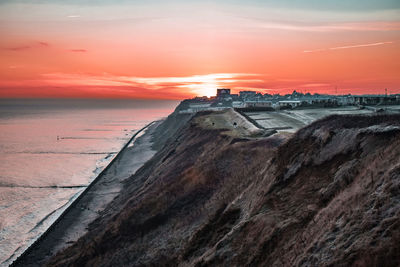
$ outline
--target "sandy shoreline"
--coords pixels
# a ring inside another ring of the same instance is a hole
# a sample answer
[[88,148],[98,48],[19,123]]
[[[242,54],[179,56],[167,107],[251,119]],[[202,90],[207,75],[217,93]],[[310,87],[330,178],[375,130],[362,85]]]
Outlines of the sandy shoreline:
[[152,134],[157,126],[161,122],[152,122],[135,133],[132,137],[110,163],[98,176],[63,213],[30,247],[13,262],[10,266],[40,266],[50,257],[76,240],[81,236],[86,233],[87,227],[98,215],[118,194],[122,188],[122,182],[133,174],[148,160],[157,152],[152,149]]

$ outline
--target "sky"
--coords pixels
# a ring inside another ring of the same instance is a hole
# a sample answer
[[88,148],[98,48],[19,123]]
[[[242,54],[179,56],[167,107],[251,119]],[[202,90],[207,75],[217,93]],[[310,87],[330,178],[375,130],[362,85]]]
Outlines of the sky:
[[150,0],[146,1],[106,0],[0,0],[0,97],[45,97],[181,99],[190,97],[215,95],[216,88],[228,87],[234,92],[242,90],[254,90],[262,93],[285,94],[294,91],[316,93],[343,94],[386,93],[400,93],[400,0],[284,0],[276,1],[268,0],[174,1]]

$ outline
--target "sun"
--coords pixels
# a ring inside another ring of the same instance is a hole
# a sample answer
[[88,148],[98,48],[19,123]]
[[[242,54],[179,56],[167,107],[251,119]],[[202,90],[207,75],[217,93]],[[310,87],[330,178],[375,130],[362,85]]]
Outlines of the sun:
[[218,87],[218,85],[214,83],[204,83],[197,91],[199,96],[205,96],[209,97],[214,96],[216,95],[216,91]]
[[205,81],[207,82],[197,82],[192,84],[188,84],[183,86],[180,86],[189,89],[195,96],[199,96],[200,97],[205,96],[209,97],[214,96],[216,95],[216,91],[219,85],[216,83]]
[[182,85],[179,85],[180,88],[188,90],[193,94],[197,96],[206,96],[208,97],[215,96],[217,88],[222,88],[227,86],[227,84],[231,84],[236,80],[232,79],[239,74],[225,73],[214,73],[216,74],[197,75],[186,77],[174,78],[170,81],[182,83]]

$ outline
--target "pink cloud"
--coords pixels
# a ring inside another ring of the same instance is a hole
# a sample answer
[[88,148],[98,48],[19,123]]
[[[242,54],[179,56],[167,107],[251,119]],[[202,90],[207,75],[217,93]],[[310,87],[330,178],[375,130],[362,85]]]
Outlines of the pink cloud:
[[3,48],[6,50],[15,51],[19,51],[26,50],[32,48],[32,46],[14,46],[16,47],[11,47]]
[[37,41],[39,42],[33,42],[29,44],[24,45],[20,45],[3,48],[6,50],[13,51],[21,51],[36,48],[42,48],[51,46],[49,44],[49,43],[41,41]]
[[85,49],[69,49],[70,52],[77,52],[80,53],[78,52],[84,53],[88,51]]
[[40,42],[37,43],[41,46],[47,47],[50,46],[49,43],[40,41]]

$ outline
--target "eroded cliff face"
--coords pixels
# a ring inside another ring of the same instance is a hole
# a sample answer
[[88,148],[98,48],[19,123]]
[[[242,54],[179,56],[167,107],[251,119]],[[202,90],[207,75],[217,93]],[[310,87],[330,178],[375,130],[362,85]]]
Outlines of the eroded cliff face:
[[241,266],[245,265],[276,266],[398,266],[400,261],[400,115],[367,117],[359,116],[334,116],[318,121],[289,137],[280,134],[267,137],[255,137],[261,134],[246,130],[246,125],[232,124],[240,119],[235,114],[213,113],[200,113],[188,121],[168,140],[160,151],[126,183],[124,190],[90,227],[90,231],[76,243],[50,260],[48,266],[121,266],[158,265],[205,266],[210,265]]

